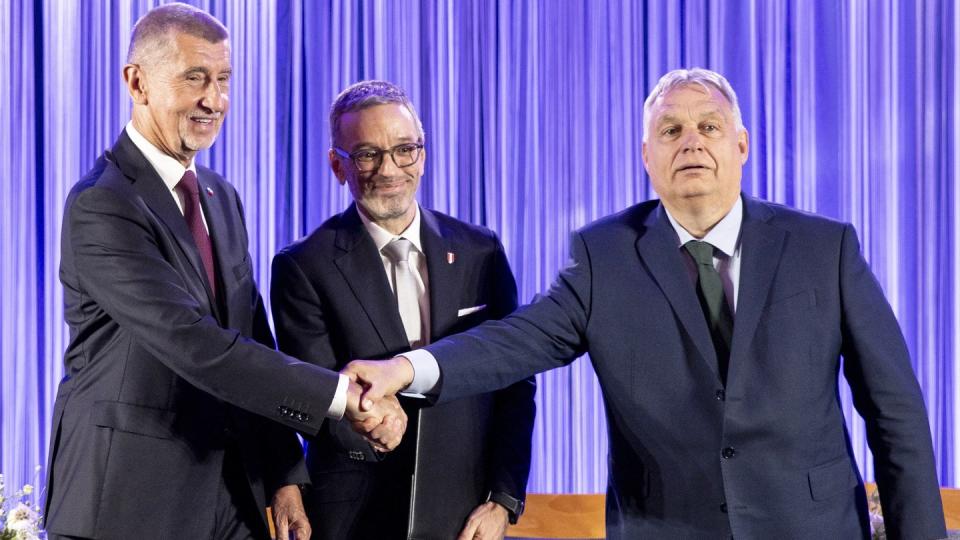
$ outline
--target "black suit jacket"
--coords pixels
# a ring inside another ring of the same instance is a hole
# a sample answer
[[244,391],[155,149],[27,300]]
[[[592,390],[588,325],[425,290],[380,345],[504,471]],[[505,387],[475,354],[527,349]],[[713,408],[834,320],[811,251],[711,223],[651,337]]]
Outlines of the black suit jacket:
[[677,237],[658,201],[645,202],[590,225],[573,235],[573,264],[562,271],[547,294],[502,321],[491,322],[428,347],[441,365],[440,401],[489,390],[565,363],[588,351],[604,393],[610,436],[607,532],[609,538],[868,538],[869,530],[863,486],[853,458],[839,398],[838,373],[843,368],[858,411],[865,420],[888,531],[895,538],[939,538],[946,535],[926,411],[901,332],[877,282],[860,253],[857,237],[851,226],[744,196],[740,285],[727,384],[721,384],[714,347],[692,283],[682,261]]
[[140,538],[203,537],[212,533],[225,447],[237,447],[254,499],[261,510],[278,486],[306,481],[301,448],[292,428],[311,434],[319,430],[337,385],[337,375],[272,350],[273,341],[252,273],[242,209],[235,190],[214,172],[198,166],[200,190],[218,272],[218,304],[211,297],[199,254],[182,214],[160,177],[124,132],[69,194],[64,215],[60,275],[65,291],[65,311],[71,338],[65,354],[66,373],[55,402],[49,463],[46,528],[58,534],[97,538]]
[[[385,456],[379,456],[343,422],[330,422],[317,438],[309,442],[307,461],[315,485],[310,514],[317,538],[378,537],[455,538],[472,509],[483,501],[488,490],[501,491],[523,500],[529,471],[531,436],[535,412],[535,382],[531,377],[500,392],[457,401],[442,407],[421,410],[418,401],[403,401],[411,422],[400,448]],[[338,369],[354,358],[388,358],[409,349],[396,302],[374,242],[365,229],[354,204],[347,211],[331,218],[306,238],[281,251],[274,259],[271,298],[280,349],[329,369]],[[421,236],[427,262],[432,340],[467,329],[484,320],[505,316],[516,307],[516,286],[500,242],[492,232],[421,208]],[[486,306],[470,315],[458,317],[458,309]]]

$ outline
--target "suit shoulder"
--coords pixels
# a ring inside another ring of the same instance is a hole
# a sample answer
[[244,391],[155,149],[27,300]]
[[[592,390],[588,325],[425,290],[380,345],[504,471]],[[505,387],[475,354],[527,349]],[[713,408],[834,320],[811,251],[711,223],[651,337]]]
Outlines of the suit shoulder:
[[493,231],[486,227],[479,225],[469,223],[440,212],[421,208],[422,213],[426,216],[431,216],[436,222],[438,226],[446,235],[457,237],[464,241],[468,241],[478,243],[498,242],[498,236]]
[[131,182],[126,178],[121,170],[104,154],[97,159],[91,169],[77,182],[71,187],[66,200],[65,207],[68,211],[81,196],[88,200],[92,197],[99,199],[109,193],[116,198],[127,198],[127,193],[131,186]]
[[745,207],[745,218],[755,217],[774,225],[795,233],[806,233],[818,235],[834,235],[841,234],[850,224],[833,218],[794,208],[781,204],[752,198]]
[[325,253],[331,251],[338,231],[344,227],[344,213],[339,213],[329,218],[322,224],[307,235],[293,242],[279,251],[278,256],[282,255],[297,260],[316,257],[318,253]]
[[618,231],[632,231],[634,235],[636,230],[647,220],[650,214],[658,208],[660,201],[655,199],[642,202],[610,215],[598,219],[577,230],[577,233],[585,237],[590,237],[598,235],[605,236]]

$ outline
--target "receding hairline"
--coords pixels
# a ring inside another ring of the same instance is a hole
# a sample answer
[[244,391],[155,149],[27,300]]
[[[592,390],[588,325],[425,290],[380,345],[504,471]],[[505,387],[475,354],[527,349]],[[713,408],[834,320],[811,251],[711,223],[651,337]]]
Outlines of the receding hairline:
[[692,87],[704,90],[708,95],[715,92],[722,96],[733,116],[735,126],[737,130],[745,130],[736,92],[724,76],[719,73],[711,70],[699,68],[673,70],[663,75],[647,97],[644,103],[643,112],[643,142],[647,141],[652,122],[652,110],[657,103],[675,90]]
[[412,117],[419,136],[421,140],[425,138],[425,133],[420,119],[415,107],[403,89],[391,82],[380,80],[366,80],[352,84],[338,94],[331,106],[329,117],[330,139],[331,146],[335,146],[338,142],[341,120],[344,115],[361,111],[382,105],[397,105],[406,109]]
[[177,35],[184,34],[196,37],[215,44],[229,39],[229,32],[221,22],[207,12],[183,3],[171,3],[152,9],[142,16],[134,26],[131,36],[126,63],[143,63],[145,59],[158,54],[166,53]]

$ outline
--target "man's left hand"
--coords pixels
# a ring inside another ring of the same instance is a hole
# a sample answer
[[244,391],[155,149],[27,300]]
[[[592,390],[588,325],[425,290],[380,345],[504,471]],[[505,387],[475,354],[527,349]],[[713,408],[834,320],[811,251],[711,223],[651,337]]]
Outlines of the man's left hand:
[[464,528],[457,540],[471,540],[475,539],[488,540],[502,540],[507,532],[509,512],[502,506],[492,501],[489,501],[477,507],[470,515]]
[[298,540],[309,540],[312,530],[305,512],[299,487],[295,485],[288,485],[278,489],[274,495],[271,506],[277,540],[287,540],[291,538]]

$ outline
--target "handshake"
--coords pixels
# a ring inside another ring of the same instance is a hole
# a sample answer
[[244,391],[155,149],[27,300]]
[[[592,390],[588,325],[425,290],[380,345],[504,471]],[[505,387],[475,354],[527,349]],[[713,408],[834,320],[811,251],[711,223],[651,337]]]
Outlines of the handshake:
[[388,452],[396,448],[401,441],[407,425],[407,417],[396,397],[396,393],[409,386],[413,379],[414,371],[410,362],[404,356],[398,356],[391,359],[379,361],[363,360],[353,360],[340,372],[349,377],[350,381],[348,389],[345,416],[355,431],[363,436],[378,452]]

